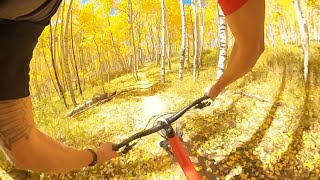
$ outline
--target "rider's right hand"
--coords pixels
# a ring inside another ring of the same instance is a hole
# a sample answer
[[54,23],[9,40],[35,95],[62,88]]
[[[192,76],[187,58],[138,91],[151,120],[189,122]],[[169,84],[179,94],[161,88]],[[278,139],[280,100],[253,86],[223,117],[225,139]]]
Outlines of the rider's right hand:
[[213,102],[215,99],[219,94],[221,90],[222,89],[218,87],[217,84],[212,85],[211,87],[206,90],[206,92],[205,92],[208,97],[210,97],[210,98]]

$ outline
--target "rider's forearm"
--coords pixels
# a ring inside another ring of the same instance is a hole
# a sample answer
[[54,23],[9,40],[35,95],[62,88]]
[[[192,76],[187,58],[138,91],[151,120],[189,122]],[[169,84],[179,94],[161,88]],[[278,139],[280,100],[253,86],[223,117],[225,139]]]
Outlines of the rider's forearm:
[[[34,171],[49,172],[53,172],[62,173],[75,170],[80,170],[84,167],[88,166],[92,162],[92,157],[91,153],[85,150],[77,150],[73,148],[64,145],[56,141],[50,137],[35,128],[33,133],[27,146],[24,150],[34,155],[31,157],[25,157],[20,159],[24,159],[23,166],[22,168],[26,169],[30,169]],[[22,155],[22,157],[26,155]]]
[[68,147],[56,141],[34,127],[31,100],[29,97],[16,100],[0,101],[0,129],[1,145],[10,159],[18,168],[27,169],[35,171],[50,172],[62,173],[74,170],[79,170],[88,165],[92,161],[92,157],[91,153],[85,150],[80,151],[70,147]]
[[218,80],[215,85],[215,88],[219,91],[223,90],[225,87],[234,82],[245,75],[253,68],[257,61],[263,51],[263,50],[255,52],[254,51],[242,50],[238,48],[235,53],[231,55],[228,66],[225,70],[224,72]]

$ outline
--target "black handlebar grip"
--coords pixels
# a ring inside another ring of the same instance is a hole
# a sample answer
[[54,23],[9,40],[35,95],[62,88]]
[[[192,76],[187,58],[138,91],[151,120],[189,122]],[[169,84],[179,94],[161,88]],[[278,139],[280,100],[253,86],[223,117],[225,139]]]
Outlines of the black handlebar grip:
[[119,149],[119,147],[115,144],[112,145],[112,150],[114,151],[118,151]]

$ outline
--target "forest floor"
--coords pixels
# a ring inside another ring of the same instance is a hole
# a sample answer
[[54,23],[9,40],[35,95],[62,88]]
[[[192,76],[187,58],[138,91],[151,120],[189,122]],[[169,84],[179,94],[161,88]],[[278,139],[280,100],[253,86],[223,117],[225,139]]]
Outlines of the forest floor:
[[[303,79],[303,64],[300,50],[293,47],[283,47],[276,50],[267,49],[254,69],[247,75],[232,85],[209,106],[201,110],[190,110],[179,121],[177,125],[184,133],[184,141],[194,163],[204,179],[280,179],[317,179],[320,174],[320,63],[320,47],[312,47],[310,66],[310,85],[305,85]],[[114,97],[111,101],[103,103],[75,116],[70,118],[66,117],[67,111],[57,97],[53,97],[34,102],[35,119],[39,128],[58,140],[68,145],[82,149],[90,147],[96,147],[101,143],[107,141],[116,143],[145,128],[150,117],[160,113],[177,111],[192,101],[202,96],[206,87],[214,82],[216,71],[216,59],[217,52],[206,52],[198,81],[193,82],[191,65],[185,69],[184,82],[178,82],[178,58],[173,59],[172,70],[167,72],[167,84],[160,83],[160,67],[150,64],[139,70],[139,81],[134,80],[131,73],[114,79],[104,87],[109,93],[135,86],[137,89]],[[22,173],[14,169],[4,160],[0,160],[2,169],[7,171],[6,178],[3,175],[2,179],[30,179],[174,179],[179,180],[185,178],[175,159],[158,146],[162,139],[159,135],[155,134],[141,139],[136,147],[130,153],[118,157],[105,164],[92,168],[87,168],[82,171],[65,174]],[[77,98],[78,102],[84,102],[100,92],[101,87],[87,84],[83,96]],[[247,96],[243,94],[249,94],[254,96]]]

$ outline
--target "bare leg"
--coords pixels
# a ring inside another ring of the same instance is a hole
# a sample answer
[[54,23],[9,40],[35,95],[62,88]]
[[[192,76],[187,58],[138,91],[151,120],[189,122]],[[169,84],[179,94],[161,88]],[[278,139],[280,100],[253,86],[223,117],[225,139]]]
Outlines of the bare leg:
[[232,49],[230,56],[229,62],[228,63],[228,67],[232,62],[233,59],[234,61],[234,56],[238,55],[237,54],[238,49],[238,45],[236,41],[235,41],[233,46]]

